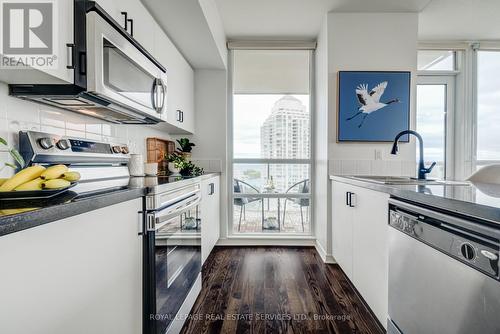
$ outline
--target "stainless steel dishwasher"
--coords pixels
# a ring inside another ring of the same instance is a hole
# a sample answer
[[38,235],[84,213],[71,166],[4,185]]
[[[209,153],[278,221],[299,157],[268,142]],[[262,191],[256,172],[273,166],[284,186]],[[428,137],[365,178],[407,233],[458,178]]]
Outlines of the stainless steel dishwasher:
[[391,199],[389,203],[389,309],[388,334],[487,334],[500,333],[500,293],[499,262],[500,228],[492,223],[477,221],[458,216],[446,214],[397,200]]

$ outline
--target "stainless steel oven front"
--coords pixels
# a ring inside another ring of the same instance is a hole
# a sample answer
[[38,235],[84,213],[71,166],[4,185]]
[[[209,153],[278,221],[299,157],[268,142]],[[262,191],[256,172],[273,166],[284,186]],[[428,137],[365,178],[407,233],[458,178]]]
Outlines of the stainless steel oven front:
[[199,206],[201,199],[200,184],[197,183],[146,197],[146,202],[155,203],[156,207],[145,212],[145,297],[145,306],[144,332],[152,334],[175,333],[179,332],[201,288],[201,223]]
[[87,30],[87,87],[88,93],[111,100],[117,104],[132,108],[144,114],[158,118],[164,111],[166,92],[166,76],[155,64],[123,35],[95,11],[91,11],[86,14]]

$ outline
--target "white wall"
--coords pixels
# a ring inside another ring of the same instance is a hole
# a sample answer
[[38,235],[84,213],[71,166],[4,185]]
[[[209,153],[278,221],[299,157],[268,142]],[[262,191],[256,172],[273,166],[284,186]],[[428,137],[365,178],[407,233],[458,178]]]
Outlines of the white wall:
[[313,215],[314,227],[318,252],[324,257],[332,251],[328,251],[328,240],[330,224],[329,211],[329,206],[330,200],[328,156],[329,151],[328,147],[330,126],[328,128],[329,120],[328,97],[328,34],[327,17],[326,15],[317,40],[317,48],[315,54],[315,102],[314,125],[313,139],[314,143],[314,157],[315,161],[314,170],[314,178],[313,193],[314,191]]
[[[411,144],[401,144],[398,156],[390,155],[391,143],[336,143],[337,129],[336,119],[337,109],[337,73],[341,70],[399,70],[412,72],[411,107],[411,127],[415,125],[415,94],[417,50],[418,17],[417,13],[328,13],[328,35],[329,101],[330,123],[329,154],[331,161],[330,171],[335,174],[365,174],[415,175],[415,142],[413,137]],[[380,150],[382,154],[380,160],[375,160],[375,150]]]
[[[410,144],[401,144],[398,156],[390,155],[391,143],[336,143],[337,130],[337,75],[339,70],[399,70],[412,72],[411,108],[411,127],[415,125],[415,89],[417,50],[418,14],[414,13],[332,13],[326,15],[317,41],[318,45],[316,52],[316,105],[314,138],[315,142],[315,157],[314,218],[317,248],[324,260],[330,262],[335,260],[331,257],[331,183],[328,179],[329,174],[356,174],[415,175],[416,164],[415,159],[415,145],[414,138]],[[381,159],[375,159],[375,150],[381,150]]]
[[[170,138],[169,134],[155,126],[131,125],[120,125],[108,123],[97,119],[77,114],[72,112],[54,108],[8,96],[8,86],[4,83],[0,83],[0,137],[5,138],[11,145],[18,146],[18,131],[23,130],[31,130],[98,140],[121,143],[125,143],[129,146],[132,153],[142,153],[146,160],[146,137]],[[7,161],[12,161],[8,153],[0,151],[0,163]],[[10,168],[5,168],[0,173],[0,177],[9,177],[14,171]]]
[[226,142],[227,96],[227,71],[223,70],[195,70],[195,135],[190,137],[196,145],[193,149],[193,159],[195,163],[203,167],[206,171],[221,172],[221,220],[220,224],[221,236],[225,236],[227,232],[227,206],[228,202],[227,187],[227,172],[226,168],[227,154]]

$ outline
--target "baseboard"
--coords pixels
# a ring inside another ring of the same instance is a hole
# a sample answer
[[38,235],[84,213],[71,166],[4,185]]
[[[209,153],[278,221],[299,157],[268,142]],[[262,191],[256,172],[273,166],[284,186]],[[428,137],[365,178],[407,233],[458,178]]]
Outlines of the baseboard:
[[321,244],[316,241],[314,245],[316,250],[320,256],[324,263],[333,264],[337,263],[336,262],[333,256],[329,254],[328,254]]
[[231,237],[233,238],[219,239],[216,245],[219,246],[315,246],[315,238],[308,239],[300,238],[274,238],[252,237]]

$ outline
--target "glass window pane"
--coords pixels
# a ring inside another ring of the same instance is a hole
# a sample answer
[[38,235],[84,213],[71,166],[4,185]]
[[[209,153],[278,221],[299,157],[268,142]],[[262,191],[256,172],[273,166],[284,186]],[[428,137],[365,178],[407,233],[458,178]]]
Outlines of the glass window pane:
[[451,71],[455,70],[455,51],[443,50],[419,50],[418,53],[417,66],[418,70],[437,71]]
[[[421,84],[417,86],[417,130],[423,138],[424,144],[424,156],[426,167],[430,165],[434,160],[437,164],[429,175],[430,178],[445,179],[445,150],[446,116],[446,85],[442,84]],[[419,153],[417,148],[417,162],[419,158]]]
[[309,164],[238,164],[233,164],[234,189],[234,193],[269,193],[273,194],[296,193],[309,193]]
[[477,164],[479,166],[500,160],[500,133],[498,129],[500,122],[500,110],[498,104],[500,100],[500,52],[490,51],[478,51],[478,77],[477,120]]
[[267,158],[290,159],[307,159],[310,155],[310,128],[309,95],[241,94],[235,94],[233,100],[233,116],[234,158]]
[[307,198],[288,198],[284,197],[276,198],[238,198],[234,198],[233,213],[233,233],[260,233],[265,232],[278,233],[310,233],[310,200]]

